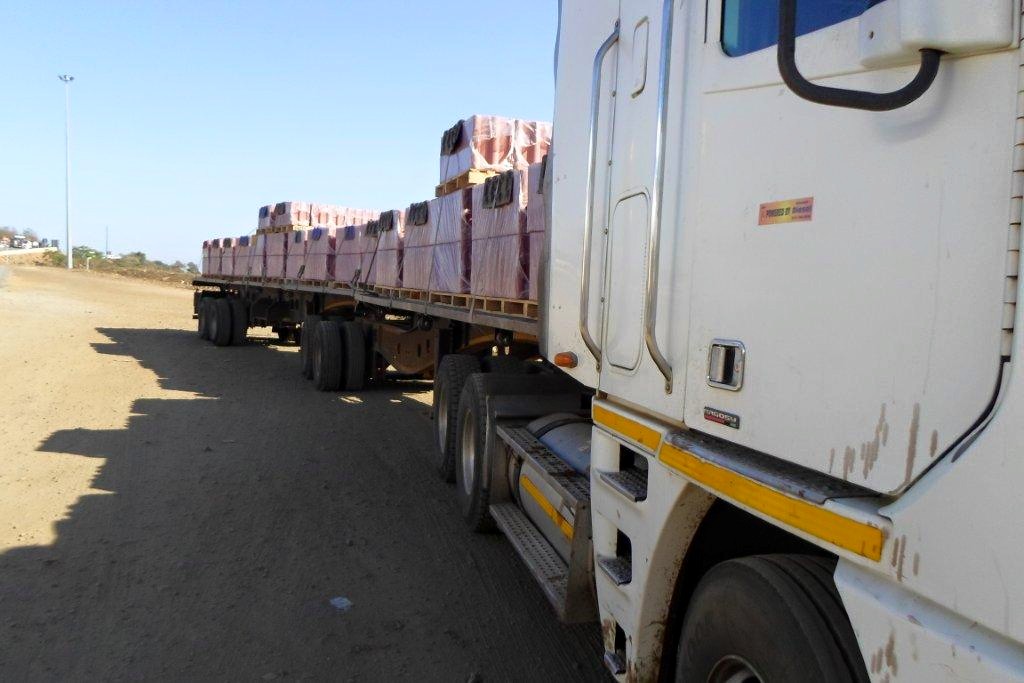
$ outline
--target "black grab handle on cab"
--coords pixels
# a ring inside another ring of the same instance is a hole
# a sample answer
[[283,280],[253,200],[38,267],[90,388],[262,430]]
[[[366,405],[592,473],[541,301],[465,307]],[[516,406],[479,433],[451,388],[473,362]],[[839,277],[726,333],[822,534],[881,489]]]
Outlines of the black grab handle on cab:
[[938,73],[942,51],[928,48],[920,50],[922,57],[920,70],[914,80],[902,89],[888,93],[878,93],[820,86],[808,81],[800,72],[796,62],[797,0],[779,0],[779,22],[778,63],[780,72],[785,83],[799,97],[819,104],[873,111],[889,111],[906,106],[921,97],[932,85]]

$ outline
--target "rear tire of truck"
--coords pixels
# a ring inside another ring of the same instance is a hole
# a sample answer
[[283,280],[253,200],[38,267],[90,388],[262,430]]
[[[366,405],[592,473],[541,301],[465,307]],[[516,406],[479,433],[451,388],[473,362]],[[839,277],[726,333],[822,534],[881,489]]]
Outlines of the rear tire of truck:
[[244,300],[237,298],[230,298],[229,303],[231,311],[231,345],[239,346],[246,344],[249,324],[248,307]]
[[312,379],[313,375],[313,353],[315,344],[316,330],[317,325],[321,322],[322,317],[318,315],[307,315],[303,323],[299,338],[300,340],[300,352],[301,374],[307,379]]
[[213,310],[213,321],[216,323],[211,331],[211,337],[214,344],[219,347],[224,347],[230,345],[232,338],[232,314],[231,307],[227,299],[223,298],[214,299]]
[[867,683],[868,675],[853,630],[832,579],[835,562],[810,555],[764,555],[730,560],[713,567],[700,581],[690,602],[677,649],[676,681],[761,681]]
[[450,483],[455,481],[455,466],[457,454],[457,424],[461,395],[468,377],[473,374],[481,372],[481,361],[475,356],[451,354],[443,357],[438,367],[434,383],[433,408],[433,426],[436,447],[433,451],[434,455],[433,463],[442,480]]
[[356,322],[348,321],[340,323],[340,330],[344,351],[343,365],[344,369],[343,388],[347,391],[360,391],[365,387],[367,376],[367,367],[366,338],[363,326]]
[[208,304],[210,300],[204,297],[200,299],[198,306],[198,331],[200,339],[205,340],[210,340],[209,329],[210,316],[209,311]]
[[338,324],[332,321],[322,321],[317,324],[314,354],[314,368],[313,379],[317,390],[324,392],[338,391],[341,387],[342,377],[343,349],[341,333]]
[[490,495],[487,479],[490,462],[487,450],[493,442],[493,425],[489,424],[486,396],[482,381],[486,375],[475,374],[470,376],[466,382],[460,398],[457,429],[457,454],[455,470],[457,496],[462,514],[471,531],[480,533],[494,531],[495,525],[489,511]]

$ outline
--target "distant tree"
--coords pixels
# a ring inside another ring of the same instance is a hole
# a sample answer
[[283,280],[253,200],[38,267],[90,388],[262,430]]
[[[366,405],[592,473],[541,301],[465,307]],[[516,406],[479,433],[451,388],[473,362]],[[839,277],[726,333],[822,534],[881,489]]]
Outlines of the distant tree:
[[199,269],[195,263],[189,262],[187,265],[187,272],[193,274],[199,274]]
[[94,248],[86,246],[77,246],[73,248],[73,253],[76,266],[80,264],[84,268],[86,259],[102,259],[102,253]]

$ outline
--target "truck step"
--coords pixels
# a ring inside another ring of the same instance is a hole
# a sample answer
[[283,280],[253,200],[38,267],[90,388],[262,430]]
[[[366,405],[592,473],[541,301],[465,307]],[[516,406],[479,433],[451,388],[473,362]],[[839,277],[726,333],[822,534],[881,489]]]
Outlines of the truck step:
[[633,503],[645,501],[647,497],[647,471],[634,467],[616,472],[607,472],[603,471],[599,473],[602,480]]
[[631,562],[629,559],[620,557],[599,557],[597,561],[598,565],[601,569],[615,584],[619,586],[631,583]]
[[513,503],[490,505],[490,513],[496,524],[508,539],[542,588],[561,619],[566,600],[568,577],[568,566],[521,510]]
[[575,471],[553,453],[530,432],[525,425],[508,423],[497,425],[497,433],[500,439],[513,449],[519,456],[534,463],[543,474],[548,484],[563,497],[577,503],[590,503],[589,479]]

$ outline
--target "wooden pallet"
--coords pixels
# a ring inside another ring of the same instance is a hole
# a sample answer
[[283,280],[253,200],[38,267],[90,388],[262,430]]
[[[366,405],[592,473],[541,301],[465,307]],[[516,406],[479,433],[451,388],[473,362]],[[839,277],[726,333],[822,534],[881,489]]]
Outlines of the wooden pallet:
[[440,184],[436,188],[436,197],[441,197],[456,191],[464,189],[471,186],[481,184],[489,178],[498,174],[494,171],[472,169],[457,177]]
[[431,292],[428,297],[429,303],[464,308],[468,308],[470,304],[470,297],[467,295],[442,292]]
[[472,307],[476,310],[493,313],[534,318],[538,317],[538,303],[526,300],[490,297],[470,296]]
[[259,228],[255,231],[257,235],[262,235],[277,234],[296,231],[306,231],[312,229],[308,226],[287,226],[285,227],[281,227]]

